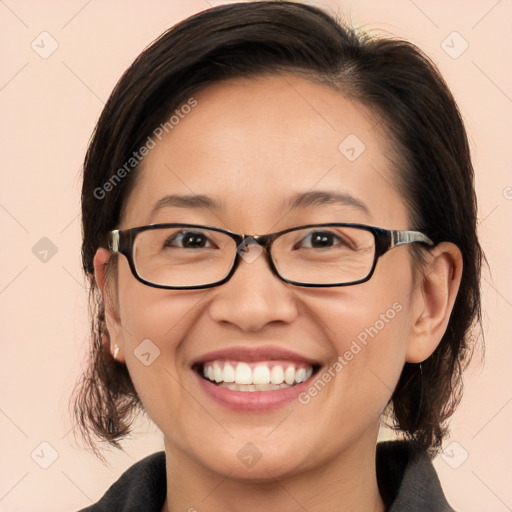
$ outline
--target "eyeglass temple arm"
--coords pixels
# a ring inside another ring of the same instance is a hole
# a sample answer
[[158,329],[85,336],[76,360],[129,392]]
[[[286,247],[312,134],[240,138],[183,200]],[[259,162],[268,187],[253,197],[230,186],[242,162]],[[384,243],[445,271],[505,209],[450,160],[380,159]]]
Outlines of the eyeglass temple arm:
[[391,230],[390,233],[391,235],[390,248],[417,242],[424,243],[430,246],[435,245],[433,241],[427,236],[422,233],[417,231],[397,230]]
[[119,230],[114,230],[110,232],[109,243],[109,248],[115,253],[117,253],[119,249],[119,243],[120,235]]

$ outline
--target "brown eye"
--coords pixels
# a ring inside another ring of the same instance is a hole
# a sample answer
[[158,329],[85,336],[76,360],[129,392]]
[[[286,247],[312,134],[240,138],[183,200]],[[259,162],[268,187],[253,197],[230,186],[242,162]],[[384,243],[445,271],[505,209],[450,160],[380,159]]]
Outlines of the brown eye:
[[327,248],[335,246],[343,245],[347,245],[343,239],[334,233],[330,231],[318,231],[318,230],[310,233],[294,246],[294,249],[307,248]]
[[213,246],[208,238],[205,234],[201,232],[189,231],[182,231],[171,237],[166,240],[164,246],[167,247],[192,248],[200,248],[211,247]]

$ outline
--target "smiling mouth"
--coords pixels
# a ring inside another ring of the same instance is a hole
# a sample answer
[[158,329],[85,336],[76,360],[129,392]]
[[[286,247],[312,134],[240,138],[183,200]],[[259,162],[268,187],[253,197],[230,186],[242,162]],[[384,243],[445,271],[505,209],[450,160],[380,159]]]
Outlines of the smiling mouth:
[[203,379],[219,387],[234,391],[256,392],[261,391],[272,391],[291,388],[309,379],[319,371],[321,365],[310,365],[303,363],[297,363],[289,361],[268,361],[252,362],[221,360],[216,360],[196,364],[192,367]]

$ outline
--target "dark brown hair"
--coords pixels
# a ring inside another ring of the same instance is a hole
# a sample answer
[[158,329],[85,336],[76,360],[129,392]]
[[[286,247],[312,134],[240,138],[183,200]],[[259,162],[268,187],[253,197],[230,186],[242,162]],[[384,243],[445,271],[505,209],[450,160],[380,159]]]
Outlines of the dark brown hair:
[[298,3],[273,1],[230,4],[208,9],[181,22],[164,33],[141,54],[124,74],[113,91],[99,119],[84,161],[82,201],[83,243],[82,249],[83,267],[89,280],[92,323],[92,343],[88,369],[75,390],[73,411],[78,428],[96,454],[96,439],[120,448],[119,441],[130,433],[134,412],[143,409],[125,365],[114,362],[108,348],[108,334],[104,330],[104,304],[93,277],[93,257],[98,247],[107,247],[107,233],[118,225],[122,208],[136,175],[136,166],[119,180],[113,181],[114,176],[172,111],[192,97],[195,92],[223,79],[285,72],[302,74],[312,80],[330,85],[347,97],[364,104],[377,115],[388,138],[392,141],[399,165],[397,169],[398,187],[409,209],[411,228],[423,231],[436,242],[454,242],[462,251],[464,268],[460,288],[446,333],[432,356],[422,363],[422,373],[418,366],[406,363],[390,403],[396,428],[432,451],[439,447],[446,433],[446,423],[460,400],[462,387],[461,373],[472,352],[474,323],[480,324],[480,271],[482,254],[476,233],[476,203],[473,172],[467,138],[461,117],[451,93],[432,62],[415,45],[402,40],[370,36],[356,31],[320,9]]

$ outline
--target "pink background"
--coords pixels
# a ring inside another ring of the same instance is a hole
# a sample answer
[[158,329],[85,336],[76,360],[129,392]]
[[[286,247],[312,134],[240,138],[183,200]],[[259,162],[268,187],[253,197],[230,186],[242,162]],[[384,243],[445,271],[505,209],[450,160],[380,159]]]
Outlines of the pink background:
[[[126,453],[111,452],[109,468],[73,444],[72,425],[67,409],[68,397],[85,358],[88,327],[86,296],[80,266],[79,169],[96,120],[116,81],[138,53],[164,30],[190,14],[224,2],[200,0],[132,1],[39,1],[7,0],[0,2],[0,127],[1,147],[0,222],[2,237],[0,285],[1,334],[0,357],[1,376],[0,397],[0,511],[72,511],[96,501],[124,470],[145,455],[163,448],[157,428],[139,420],[135,440],[125,443]],[[435,463],[449,501],[455,509],[467,512],[512,510],[512,489],[510,482],[512,399],[511,373],[512,341],[509,325],[512,314],[512,275],[510,268],[512,249],[512,190],[511,153],[512,85],[510,67],[512,3],[508,0],[436,1],[417,0],[345,1],[307,2],[332,7],[357,26],[403,37],[416,43],[437,63],[456,96],[467,125],[476,173],[481,238],[493,275],[486,271],[483,278],[486,363],[480,364],[478,354],[467,375],[464,401],[453,419],[451,437],[442,456]],[[42,237],[47,237],[58,251],[43,262],[32,252],[51,247]]]

